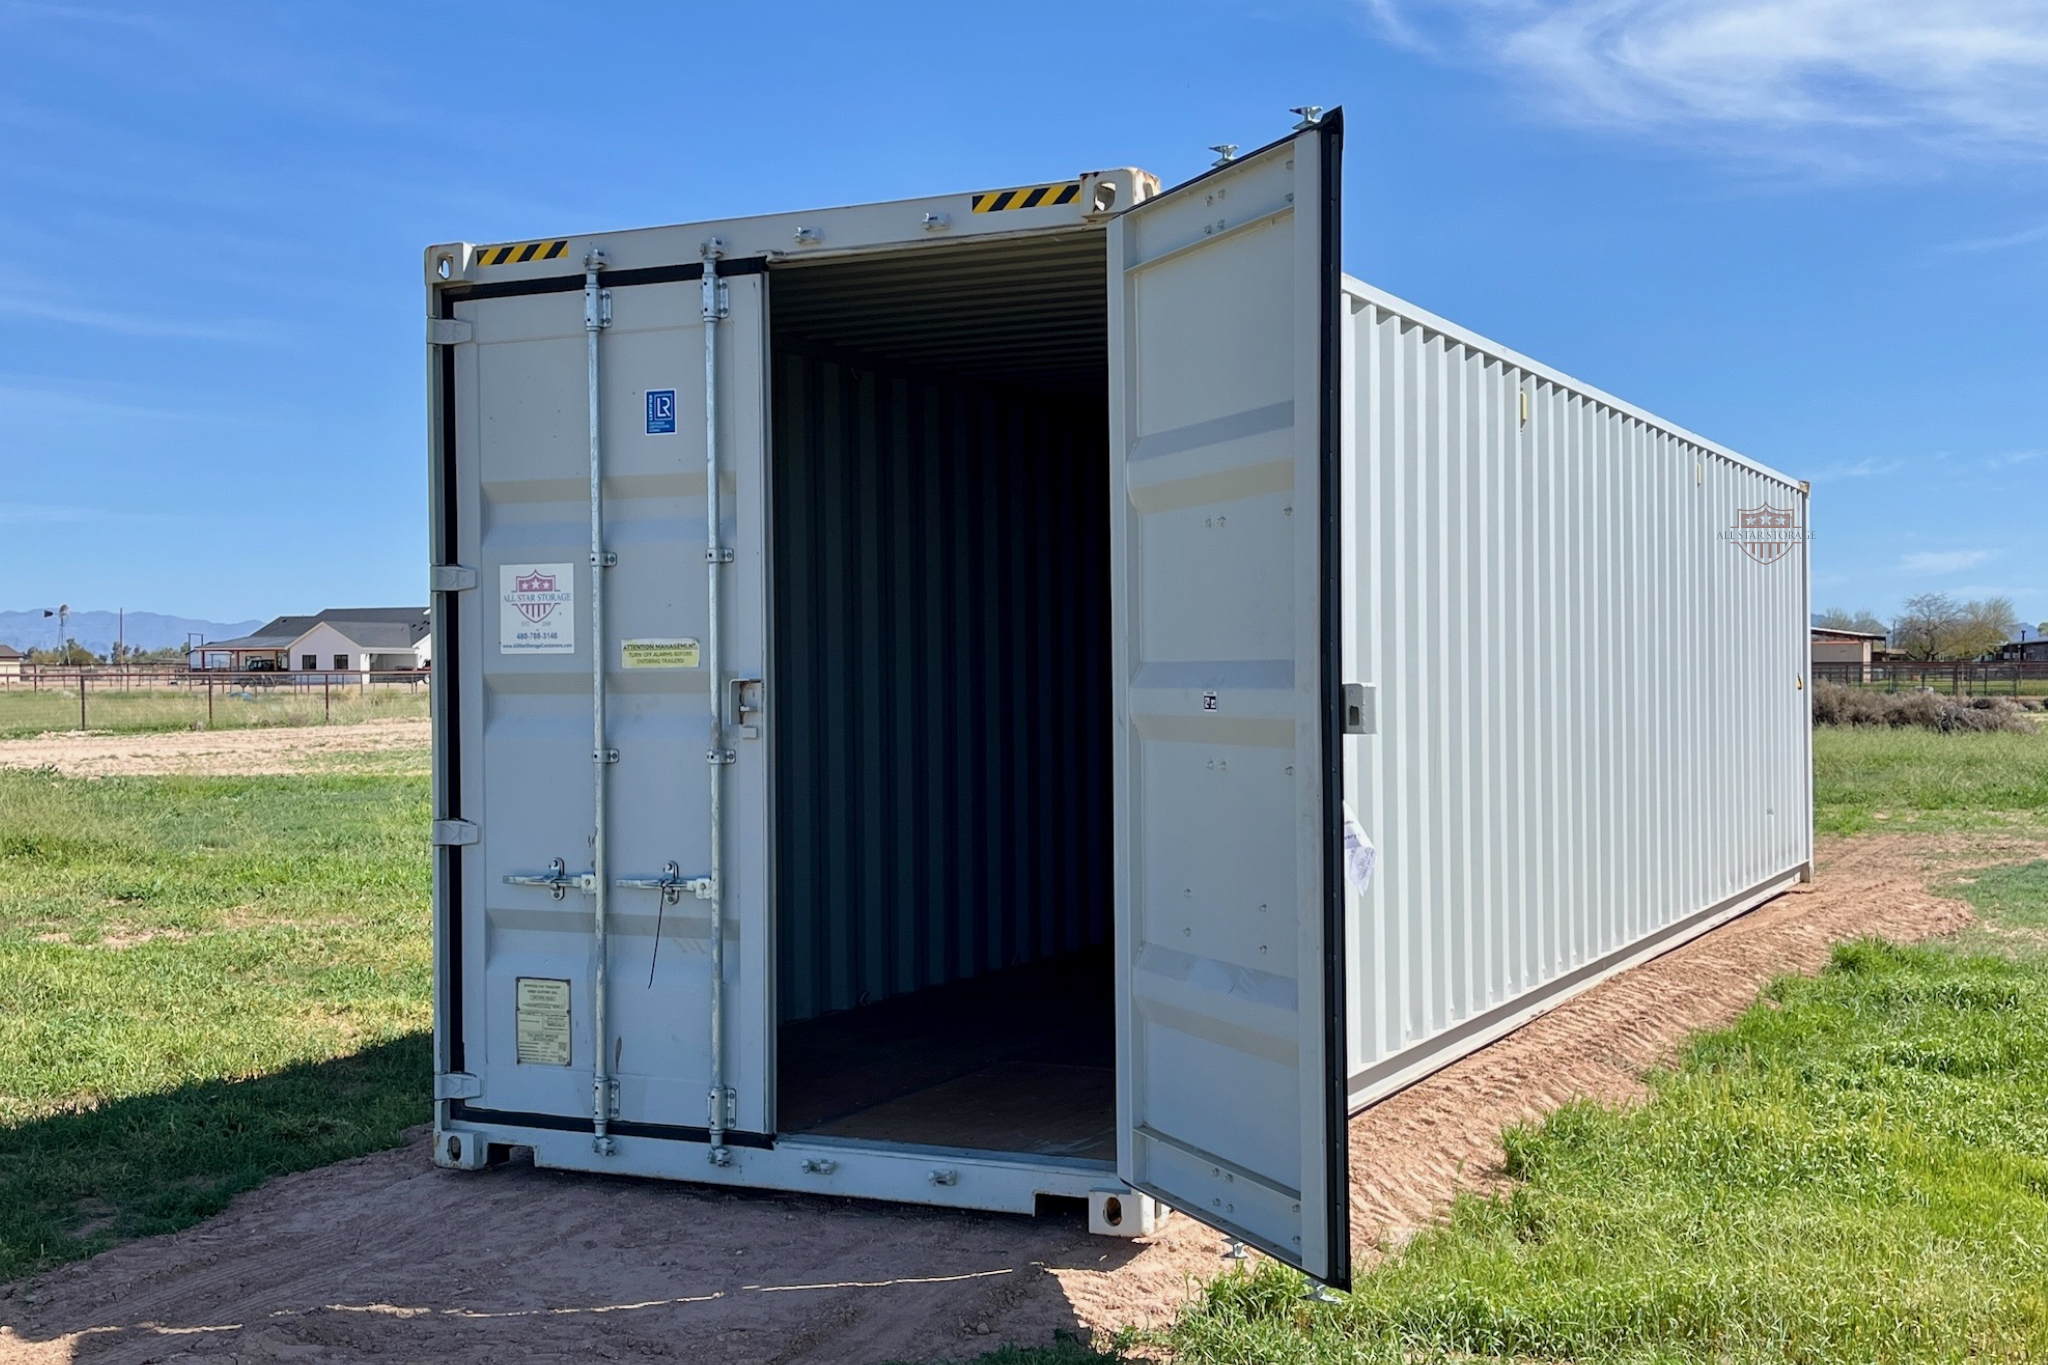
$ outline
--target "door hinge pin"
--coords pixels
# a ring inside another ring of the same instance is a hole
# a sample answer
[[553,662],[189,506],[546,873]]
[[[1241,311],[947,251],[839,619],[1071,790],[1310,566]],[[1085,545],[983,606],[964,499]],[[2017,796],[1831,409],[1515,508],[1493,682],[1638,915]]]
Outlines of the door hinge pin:
[[457,592],[476,589],[479,576],[474,568],[457,564],[433,565],[430,575],[430,590],[438,592]]
[[479,840],[480,832],[476,823],[457,819],[435,820],[431,827],[431,841],[434,846],[441,847],[475,845]]

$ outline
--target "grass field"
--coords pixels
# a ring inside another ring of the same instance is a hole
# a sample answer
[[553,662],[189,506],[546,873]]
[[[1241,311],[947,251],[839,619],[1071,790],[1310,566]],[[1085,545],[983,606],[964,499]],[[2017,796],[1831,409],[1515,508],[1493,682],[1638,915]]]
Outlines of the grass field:
[[1815,731],[1815,773],[1816,827],[1821,834],[1850,834],[1875,829],[1933,832],[2029,828],[2048,834],[2048,727],[2035,734],[2002,733],[1953,735],[1928,730],[1820,727]]
[[[362,687],[337,684],[330,692],[317,686],[220,686],[213,690],[210,719],[207,688],[87,689],[86,729],[123,733],[348,723],[370,719],[424,717],[428,714],[428,688],[422,683]],[[17,684],[0,689],[0,740],[80,728],[79,696],[76,690],[33,690]]]
[[[1171,1352],[1179,1362],[1310,1362],[1478,1359],[1743,1362],[2048,1358],[2048,860],[1956,873],[1952,883],[1988,920],[1959,943],[1902,949],[1871,942],[1844,948],[1823,977],[1782,981],[1733,1028],[1700,1039],[1635,1109],[1577,1105],[1509,1139],[1517,1191],[1507,1200],[1463,1199],[1445,1223],[1390,1257],[1341,1305],[1304,1303],[1299,1279],[1270,1268],[1224,1279],[1168,1333],[1103,1357],[1081,1346],[998,1352],[991,1365],[1060,1365]],[[71,779],[0,771],[0,1279],[202,1218],[262,1178],[385,1146],[427,1115],[429,982],[425,780],[417,775],[343,771],[270,778]],[[1821,828],[2048,837],[2048,737],[1824,730],[1816,741]]]
[[[2048,859],[1961,873],[1941,889],[1970,900],[1985,922],[1956,942],[1903,948],[1872,941],[1842,946],[1822,976],[1781,980],[1733,1027],[1696,1039],[1673,1070],[1653,1077],[1649,1102],[1622,1110],[1581,1103],[1507,1136],[1511,1196],[1460,1199],[1446,1222],[1384,1260],[1340,1305],[1306,1303],[1300,1278],[1271,1266],[1224,1278],[1170,1330],[1100,1359],[1142,1358],[1163,1347],[1178,1362],[1300,1363],[1457,1361],[1692,1362],[2030,1361],[2048,1358]],[[2048,737],[1822,729],[1816,737],[1817,824],[1839,834],[1872,829],[2048,835]],[[1030,1365],[1075,1359],[1050,1352]]]
[[430,990],[426,779],[414,775],[70,780],[33,772],[0,772],[0,1280],[91,1252],[119,1239],[189,1225],[264,1178],[393,1144],[400,1130],[428,1117]]

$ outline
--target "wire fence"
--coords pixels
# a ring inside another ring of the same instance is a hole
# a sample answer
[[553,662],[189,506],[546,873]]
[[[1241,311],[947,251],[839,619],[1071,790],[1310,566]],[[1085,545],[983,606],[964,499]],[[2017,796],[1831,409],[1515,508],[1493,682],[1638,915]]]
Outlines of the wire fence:
[[1811,666],[1814,680],[1893,692],[1929,690],[1957,695],[1992,695],[2037,696],[2048,695],[2048,661],[1960,662],[1915,661],[1865,664],[1816,662]]
[[18,676],[0,676],[0,737],[16,737],[69,729],[132,732],[342,724],[371,720],[424,717],[429,714],[429,676],[426,672],[298,671],[229,672],[217,670],[126,668],[68,668],[24,666]]

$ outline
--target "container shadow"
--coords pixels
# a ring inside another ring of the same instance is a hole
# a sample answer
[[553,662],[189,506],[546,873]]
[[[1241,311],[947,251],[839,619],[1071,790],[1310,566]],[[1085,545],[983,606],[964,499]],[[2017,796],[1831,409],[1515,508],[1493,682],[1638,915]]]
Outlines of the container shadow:
[[235,1196],[269,1179],[399,1145],[406,1130],[430,1118],[431,1050],[429,1034],[421,1032],[377,1043],[350,1054],[244,1078],[207,1080],[0,1127],[0,1282],[96,1253],[128,1239],[177,1231],[222,1211]]

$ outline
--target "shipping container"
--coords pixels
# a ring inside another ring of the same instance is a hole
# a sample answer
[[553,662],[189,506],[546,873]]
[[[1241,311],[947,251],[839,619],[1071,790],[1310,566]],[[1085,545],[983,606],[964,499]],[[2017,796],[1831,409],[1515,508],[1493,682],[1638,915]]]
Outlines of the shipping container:
[[1805,487],[1339,272],[1341,116],[1333,113],[1171,190],[1134,168],[923,200],[427,251],[433,616],[437,1161],[475,1169],[520,1146],[553,1167],[1031,1213],[1046,1198],[1087,1199],[1098,1230],[1136,1234],[1172,1206],[1332,1283],[1349,1281],[1346,1116],[1607,975],[1760,903],[1811,871]]

